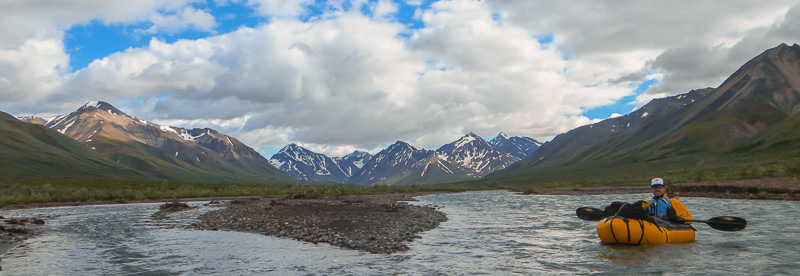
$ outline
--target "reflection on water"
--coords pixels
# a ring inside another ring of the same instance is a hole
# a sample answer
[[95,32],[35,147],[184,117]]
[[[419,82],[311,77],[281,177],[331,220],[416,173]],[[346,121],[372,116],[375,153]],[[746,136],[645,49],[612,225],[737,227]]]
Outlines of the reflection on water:
[[99,274],[125,275],[136,274],[165,275],[196,274],[356,275],[412,274],[416,275],[503,274],[580,274],[603,273],[626,274],[794,274],[800,267],[794,252],[800,247],[795,235],[800,232],[798,202],[726,200],[697,198],[682,198],[683,203],[700,219],[723,215],[741,216],[749,220],[748,228],[740,232],[720,232],[699,223],[696,243],[636,246],[600,244],[595,231],[596,223],[578,220],[573,212],[580,206],[602,207],[612,201],[631,201],[646,199],[648,195],[548,196],[524,196],[502,191],[426,195],[416,204],[446,206],[440,209],[448,215],[449,220],[410,244],[411,251],[388,255],[377,255],[247,233],[190,230],[186,228],[200,214],[218,207],[191,203],[196,209],[171,215],[171,219],[155,220],[149,216],[158,210],[158,204],[141,204],[70,207],[0,212],[0,216],[47,217],[44,233],[2,256],[3,275],[76,275]]

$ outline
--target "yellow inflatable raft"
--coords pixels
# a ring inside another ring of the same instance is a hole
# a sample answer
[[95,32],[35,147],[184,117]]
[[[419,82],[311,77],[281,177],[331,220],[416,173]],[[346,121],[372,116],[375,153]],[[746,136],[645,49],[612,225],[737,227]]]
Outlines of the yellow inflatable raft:
[[653,218],[653,222],[647,220],[633,219],[616,216],[612,216],[601,220],[597,227],[597,233],[603,243],[610,244],[618,243],[639,245],[644,244],[658,244],[688,242],[695,240],[695,230],[691,225],[670,223],[669,221]]

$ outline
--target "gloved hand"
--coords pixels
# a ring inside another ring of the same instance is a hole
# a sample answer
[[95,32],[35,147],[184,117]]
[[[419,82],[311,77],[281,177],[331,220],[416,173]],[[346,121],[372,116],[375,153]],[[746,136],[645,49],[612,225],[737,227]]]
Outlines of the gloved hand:
[[667,214],[667,219],[673,223],[680,224],[685,224],[685,223],[681,217],[677,216],[675,210],[671,208],[669,208]]

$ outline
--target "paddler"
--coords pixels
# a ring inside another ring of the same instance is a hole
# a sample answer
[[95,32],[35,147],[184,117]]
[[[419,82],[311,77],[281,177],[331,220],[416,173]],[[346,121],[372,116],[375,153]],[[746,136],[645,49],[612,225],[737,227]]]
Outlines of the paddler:
[[661,178],[652,178],[650,185],[653,196],[649,202],[645,201],[642,202],[642,207],[645,208],[649,216],[669,220],[675,223],[682,223],[691,224],[691,222],[684,222],[680,219],[687,220],[693,220],[691,213],[687,209],[678,199],[667,195],[664,180]]

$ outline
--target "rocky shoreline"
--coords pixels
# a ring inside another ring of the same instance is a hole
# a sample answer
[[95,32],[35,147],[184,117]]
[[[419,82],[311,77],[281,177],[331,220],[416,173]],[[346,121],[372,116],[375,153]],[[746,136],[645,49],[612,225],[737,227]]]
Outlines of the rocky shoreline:
[[715,198],[738,199],[800,201],[800,179],[797,177],[785,177],[781,178],[772,178],[717,181],[684,183],[673,185],[674,194],[679,196],[688,197],[700,197]]
[[405,201],[414,201],[411,194],[394,194],[351,196],[319,196],[311,194],[297,194],[283,198],[257,198],[231,201],[225,208],[202,215],[199,222],[193,226],[199,229],[256,232],[265,235],[288,238],[313,243],[327,243],[341,248],[365,251],[372,253],[391,253],[408,250],[406,243],[420,238],[419,233],[435,228],[448,218],[434,207],[409,205]]
[[[320,196],[308,193],[301,193],[285,197],[250,197],[183,199],[183,201],[203,201],[210,200],[215,203],[227,200],[225,208],[207,213],[200,217],[200,222],[193,226],[198,229],[254,232],[272,236],[289,238],[312,243],[326,243],[343,248],[367,251],[373,253],[390,253],[408,250],[407,243],[419,238],[419,233],[433,229],[448,218],[434,207],[415,206],[405,203],[424,193],[412,194],[357,195],[343,196]],[[669,194],[681,197],[696,197],[800,201],[800,179],[796,177],[668,184]],[[0,255],[27,239],[37,234],[36,227],[45,221],[35,218],[0,218]],[[631,187],[599,187],[565,188],[532,190],[526,194],[554,195],[576,195],[650,193],[647,185]],[[0,210],[9,209],[120,203],[116,202],[89,203],[52,203],[0,206]],[[174,200],[164,205],[158,212],[153,214],[153,219],[165,219],[168,213],[188,209]]]
[[[771,178],[717,181],[696,182],[667,184],[667,193],[679,197],[695,197],[762,200],[777,200],[800,201],[800,177],[783,177],[781,178]],[[582,195],[650,193],[650,188],[646,184],[641,186],[597,187],[539,189],[525,192],[527,194],[556,195]]]
[[[14,248],[20,243],[35,235],[38,231],[31,229],[37,226],[45,225],[45,221],[39,218],[7,218],[0,216],[0,220],[3,224],[0,224],[0,255],[2,255]],[[2,259],[0,259],[0,271],[2,271]]]

